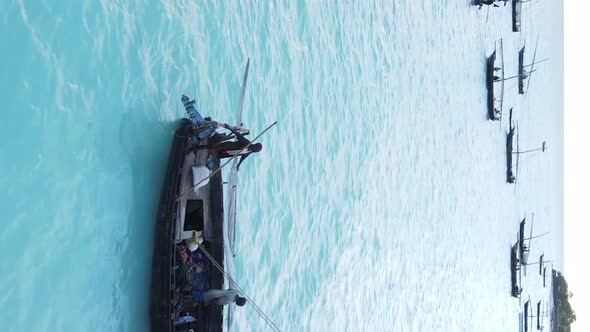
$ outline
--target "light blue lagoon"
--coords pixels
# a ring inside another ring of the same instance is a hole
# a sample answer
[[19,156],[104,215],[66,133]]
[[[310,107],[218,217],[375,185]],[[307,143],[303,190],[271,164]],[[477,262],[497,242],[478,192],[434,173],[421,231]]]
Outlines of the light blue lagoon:
[[[235,279],[283,331],[517,331],[522,303],[510,296],[510,252],[521,218],[535,214],[535,233],[551,232],[531,246],[531,258],[544,253],[557,269],[562,268],[563,172],[563,4],[546,0],[523,8],[522,33],[512,33],[510,7],[479,11],[466,1],[336,1],[205,2],[181,0],[145,1],[42,1],[4,0],[0,14],[0,33],[3,45],[0,57],[0,227],[0,325],[3,331],[145,331],[149,328],[148,307],[155,216],[174,128],[185,114],[180,98],[184,92],[195,97],[201,114],[229,123],[233,122],[245,60],[251,60],[243,122],[255,135],[276,120],[279,124],[260,139],[264,149],[240,166]],[[514,107],[521,148],[535,148],[547,140],[549,151],[521,157],[517,186],[506,183],[506,122],[487,121],[484,60],[503,37],[507,75],[517,71],[519,48],[525,43],[530,51],[539,35],[538,57],[552,59],[538,66],[526,97],[517,94],[517,82],[506,82],[504,107]],[[268,326],[249,306],[236,309],[235,331],[264,331]],[[525,298],[549,298],[534,267],[523,281]]]

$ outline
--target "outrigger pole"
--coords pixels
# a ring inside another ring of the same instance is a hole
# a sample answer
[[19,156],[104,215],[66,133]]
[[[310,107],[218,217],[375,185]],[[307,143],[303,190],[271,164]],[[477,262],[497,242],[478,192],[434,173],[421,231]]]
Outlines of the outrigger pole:
[[540,262],[528,263],[522,265],[528,265],[526,266],[532,265],[543,264],[552,262],[549,260]]
[[550,58],[545,58],[547,59],[543,59],[533,63],[526,65],[522,66],[525,67],[529,67],[542,62],[550,60]]
[[532,152],[536,151],[540,151],[545,152],[547,148],[545,140],[542,144],[542,147],[535,149],[528,150],[522,151],[513,152],[513,154],[519,154]]
[[544,232],[546,233],[543,233],[539,235],[533,237],[525,238],[524,237],[523,241],[530,240],[541,237],[545,235],[549,234],[549,232]]
[[[521,77],[521,75],[516,75],[514,76],[512,76],[507,78],[501,79],[505,81],[506,80],[508,80]],[[526,74],[529,74],[536,71],[537,70],[533,70],[531,71],[530,71]],[[522,75],[522,76],[526,76],[524,75]]]

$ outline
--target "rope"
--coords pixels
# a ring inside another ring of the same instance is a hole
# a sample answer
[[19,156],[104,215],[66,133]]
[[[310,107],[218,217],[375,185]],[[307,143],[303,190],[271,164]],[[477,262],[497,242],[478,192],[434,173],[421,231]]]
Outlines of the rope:
[[251,141],[245,146],[235,155],[233,156],[229,159],[222,165],[214,171],[207,177],[201,180],[186,191],[180,194],[176,199],[177,201],[179,200],[184,196],[191,192],[198,186],[205,181],[209,180],[212,177],[217,173],[229,163],[237,157],[251,145],[260,137],[267,131],[275,125],[277,124],[277,121],[275,121]]
[[255,303],[239,286],[228,273],[227,274],[220,265],[204,247],[202,244],[197,243],[199,247],[207,257],[224,276],[228,278],[233,286],[245,297],[255,310],[265,321],[274,331],[280,332],[280,330],[272,321]]

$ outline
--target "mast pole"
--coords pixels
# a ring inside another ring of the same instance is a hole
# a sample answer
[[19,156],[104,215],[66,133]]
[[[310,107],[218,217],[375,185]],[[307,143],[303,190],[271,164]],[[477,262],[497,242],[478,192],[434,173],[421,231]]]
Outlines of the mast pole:
[[[531,265],[536,265],[540,263],[541,262],[536,262],[532,263],[527,263],[522,265],[528,265],[526,266]],[[541,263],[546,264],[544,263],[549,263],[552,261],[544,261]]]

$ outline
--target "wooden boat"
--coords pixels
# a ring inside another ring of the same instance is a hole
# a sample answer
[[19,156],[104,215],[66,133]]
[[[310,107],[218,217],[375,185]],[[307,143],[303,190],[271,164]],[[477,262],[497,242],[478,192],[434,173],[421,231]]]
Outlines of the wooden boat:
[[520,298],[521,290],[519,286],[517,274],[520,265],[517,256],[517,250],[518,242],[511,247],[511,295],[516,298]]
[[[486,60],[486,78],[487,98],[488,118],[491,120],[500,120],[502,116],[504,85],[504,72],[503,49],[503,43],[500,39],[500,58],[501,62],[500,67],[496,67],[496,62],[497,52],[495,48],[493,52]],[[497,99],[495,94],[495,84],[498,83],[500,87],[500,91]]]
[[488,93],[487,99],[488,115],[490,120],[496,120],[500,118],[496,114],[494,104],[494,99],[495,101],[494,94],[494,65],[496,58],[496,49],[487,59],[486,72],[486,85]]
[[530,300],[528,300],[524,305],[524,331],[527,332],[528,332],[528,321],[529,313],[528,315]]
[[[175,133],[168,165],[166,178],[162,192],[156,227],[152,274],[150,309],[151,326],[153,331],[175,331],[176,322],[183,310],[192,310],[184,303],[182,290],[189,288],[196,289],[191,285],[187,285],[186,274],[191,272],[186,261],[187,247],[186,242],[194,237],[196,232],[202,232],[205,236],[204,246],[210,251],[218,262],[223,262],[223,197],[222,180],[220,172],[210,178],[207,184],[179,200],[179,195],[192,187],[193,169],[205,167],[206,163],[213,167],[219,167],[219,157],[214,155],[209,157],[206,150],[195,152],[189,151],[192,123],[184,118]],[[222,323],[222,308],[211,308],[194,316],[198,316],[199,328],[220,330]],[[223,285],[223,277],[220,272],[213,269],[206,268],[205,272],[200,270],[195,279],[200,284],[202,290],[213,288],[221,289]]]
[[513,32],[517,32],[520,31],[521,27],[521,18],[522,4],[522,0],[512,0],[512,28]]
[[526,218],[522,218],[524,219],[520,222],[519,229],[519,242],[518,240],[519,245],[520,261],[521,265],[523,265],[527,263],[528,255],[528,250],[530,250],[526,247],[524,234],[525,228]]
[[[523,46],[519,52],[518,67],[518,88],[519,94],[526,94],[528,90],[532,76],[535,71],[534,66],[539,63],[549,60],[549,57],[535,62],[536,57],[539,38],[538,37],[536,42],[532,60],[530,64],[525,64],[524,61],[525,46]],[[525,86],[525,79],[526,81],[526,89]],[[530,67],[530,69],[526,68]]]
[[519,94],[524,94],[524,81],[526,77],[526,75],[524,67],[524,58],[525,46],[523,46],[519,52],[518,67],[518,88]]
[[[507,183],[516,183],[518,175],[519,165],[519,159],[520,155],[539,151],[544,152],[547,150],[547,145],[545,141],[542,142],[542,146],[539,148],[524,150],[524,151],[520,149],[519,137],[518,122],[515,128],[512,123],[512,108],[510,111],[510,128],[507,134],[506,152],[507,154]],[[514,151],[514,136],[516,133],[516,151]]]
[[[509,183],[516,183],[516,172],[513,165],[514,159],[514,152],[513,154],[514,146],[514,137],[516,130],[512,123],[512,117],[513,109],[511,108],[509,112],[509,119],[510,127],[507,136],[506,146],[507,166],[506,181]],[[518,155],[515,156],[518,158]]]
[[[531,247],[532,240],[544,236],[550,232],[545,232],[541,234],[533,236],[534,216],[533,213],[532,218],[530,232],[529,237],[526,238],[522,235],[524,231],[524,218],[521,224],[520,232],[519,236],[521,237],[518,239],[523,241],[521,252],[521,263],[525,276],[527,272],[527,266],[532,265],[539,264],[539,271],[541,275],[541,269],[545,263],[549,263],[551,261],[544,261],[544,254],[540,255],[539,262],[529,263],[528,260],[529,254]],[[526,243],[528,240],[528,246]]]
[[[209,144],[221,141],[223,136],[215,131],[217,123],[208,120],[197,126],[194,121],[182,118],[174,135],[156,221],[150,300],[150,325],[152,331],[220,331],[230,329],[233,306],[197,305],[192,300],[193,292],[205,292],[211,289],[224,289],[227,279],[224,270],[228,263],[233,257],[226,242],[228,217],[224,216],[224,186],[220,169],[220,156],[213,150],[208,149]],[[195,101],[184,95],[182,101],[188,113],[193,117],[195,110],[193,106]],[[245,86],[249,65],[249,61],[245,71],[238,114],[241,114]],[[213,261],[220,265],[214,267]],[[231,184],[231,188],[235,189],[235,184]]]

